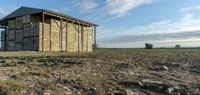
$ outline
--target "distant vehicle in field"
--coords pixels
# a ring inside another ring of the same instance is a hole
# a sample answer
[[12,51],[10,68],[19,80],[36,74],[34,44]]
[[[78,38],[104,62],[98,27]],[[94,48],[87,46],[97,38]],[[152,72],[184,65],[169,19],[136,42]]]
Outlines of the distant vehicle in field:
[[181,45],[175,45],[176,50],[177,49],[180,49],[181,47]]
[[145,49],[153,49],[153,44],[149,43],[146,43],[145,45]]

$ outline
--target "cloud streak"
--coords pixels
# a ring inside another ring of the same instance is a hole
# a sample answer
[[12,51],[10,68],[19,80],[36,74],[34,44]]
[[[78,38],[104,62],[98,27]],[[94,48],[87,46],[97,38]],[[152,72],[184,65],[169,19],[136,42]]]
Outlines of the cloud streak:
[[117,17],[121,17],[125,15],[130,11],[142,5],[149,4],[153,3],[155,0],[106,0],[105,11],[106,9],[107,14],[111,15],[115,15]]
[[[125,47],[123,46],[129,47],[137,47],[140,45],[141,47],[144,43],[148,42],[153,43],[157,43],[161,44],[165,46],[170,44],[171,43],[179,43],[186,44],[185,42],[195,42],[197,38],[199,42],[197,42],[193,45],[196,45],[200,46],[200,19],[194,18],[194,14],[185,14],[185,16],[178,20],[169,19],[167,20],[163,20],[158,22],[154,22],[146,25],[140,26],[127,27],[123,29],[107,29],[106,32],[106,35],[102,35],[105,34],[105,31],[98,34],[101,34],[99,38],[98,38],[100,46],[105,46],[112,47],[110,46],[117,47]],[[135,44],[134,45],[130,46],[131,44]],[[117,31],[121,31],[122,32],[117,32]],[[191,46],[191,44],[187,44],[189,45]]]
[[124,35],[118,36],[114,38],[102,39],[101,42],[106,43],[121,43],[136,42],[147,41],[145,42],[152,41],[168,40],[172,40],[177,41],[179,39],[183,39],[198,38],[200,37],[200,31],[184,31],[186,32],[170,33],[163,33],[151,34],[135,35]]
[[113,19],[120,18],[126,15],[131,11],[140,6],[154,3],[155,2],[160,0],[105,0],[105,4],[100,7],[100,3],[99,5],[95,0],[85,0],[83,1],[79,0],[78,5],[80,6],[79,8],[82,13],[87,13],[91,12],[93,14],[85,19],[88,20],[95,20],[99,19],[103,17],[107,17]]
[[200,5],[195,5],[197,6],[192,6],[183,8],[182,7],[181,12],[188,13],[200,11]]
[[7,15],[13,11],[18,7],[15,6],[8,6],[10,7],[0,5],[0,19]]
[[94,11],[98,6],[98,2],[97,4],[94,0],[79,0],[78,3],[79,8],[82,13],[86,13]]

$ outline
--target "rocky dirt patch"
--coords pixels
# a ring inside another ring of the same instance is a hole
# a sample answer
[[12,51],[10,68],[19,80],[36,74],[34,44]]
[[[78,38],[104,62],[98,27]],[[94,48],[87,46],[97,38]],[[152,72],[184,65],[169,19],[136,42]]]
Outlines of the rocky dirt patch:
[[94,53],[84,54],[68,54],[60,53],[62,54],[54,53],[43,54],[39,53],[32,53],[26,52],[27,54],[20,55],[20,52],[14,52],[17,55],[11,56],[10,52],[8,53],[4,52],[0,52],[0,95],[200,95],[200,54],[199,50],[142,50],[116,49],[114,50],[100,50]]

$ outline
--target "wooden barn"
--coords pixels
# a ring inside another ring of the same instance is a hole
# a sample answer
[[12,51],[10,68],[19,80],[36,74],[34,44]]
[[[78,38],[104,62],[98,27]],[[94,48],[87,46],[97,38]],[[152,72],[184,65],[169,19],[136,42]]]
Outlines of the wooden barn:
[[3,51],[55,51],[76,52],[91,52],[92,50],[92,46],[97,44],[96,43],[96,28],[98,25],[85,21],[69,16],[55,12],[50,10],[34,8],[25,7],[21,7],[7,16],[1,19],[0,22],[0,27],[4,29],[5,30],[1,32],[1,46]]

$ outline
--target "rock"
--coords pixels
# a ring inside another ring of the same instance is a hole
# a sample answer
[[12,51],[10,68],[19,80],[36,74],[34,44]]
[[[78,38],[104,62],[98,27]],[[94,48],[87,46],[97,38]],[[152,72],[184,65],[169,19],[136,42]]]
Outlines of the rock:
[[95,87],[91,87],[93,88],[88,89],[88,94],[91,95],[97,95],[97,91]]
[[[61,84],[56,84],[57,87],[60,88],[63,86]],[[63,87],[63,88],[64,88],[65,87]]]
[[46,90],[46,92],[45,90],[43,95],[51,95],[51,91],[50,90]]
[[111,94],[114,95],[126,95],[126,93],[118,91],[115,91]]
[[7,95],[7,92],[2,90],[0,90],[0,95]]
[[170,67],[176,68],[181,66],[180,63],[172,62],[168,62],[166,65]]
[[71,92],[67,91],[69,92],[64,92],[64,95],[72,95],[72,92]]
[[72,91],[66,86],[64,86],[63,89],[65,89],[67,91]]
[[126,95],[141,95],[141,94],[128,89],[125,90]]
[[8,76],[10,76],[10,78],[17,79],[17,74],[16,73],[12,73]]
[[164,69],[162,70],[167,70],[168,72],[169,68],[166,66],[161,67]]
[[178,91],[180,89],[177,87],[169,87],[166,92],[167,94],[171,94]]
[[162,82],[158,81],[145,80],[142,80],[142,82],[148,84],[148,83],[151,84],[162,84]]
[[143,84],[141,82],[137,81],[121,81],[123,82],[119,82],[119,84],[127,87],[137,86],[138,87],[143,87]]
[[175,90],[172,86],[171,88],[169,88],[167,89],[167,93],[170,94]]
[[125,90],[126,94],[127,95],[135,95],[133,92],[133,91],[127,89]]
[[79,92],[75,92],[79,95],[82,93],[78,91]]
[[169,87],[170,86],[166,85],[159,81],[143,80],[142,83],[143,83],[143,87],[146,89],[152,90],[156,92],[163,93],[167,92],[166,91]]

